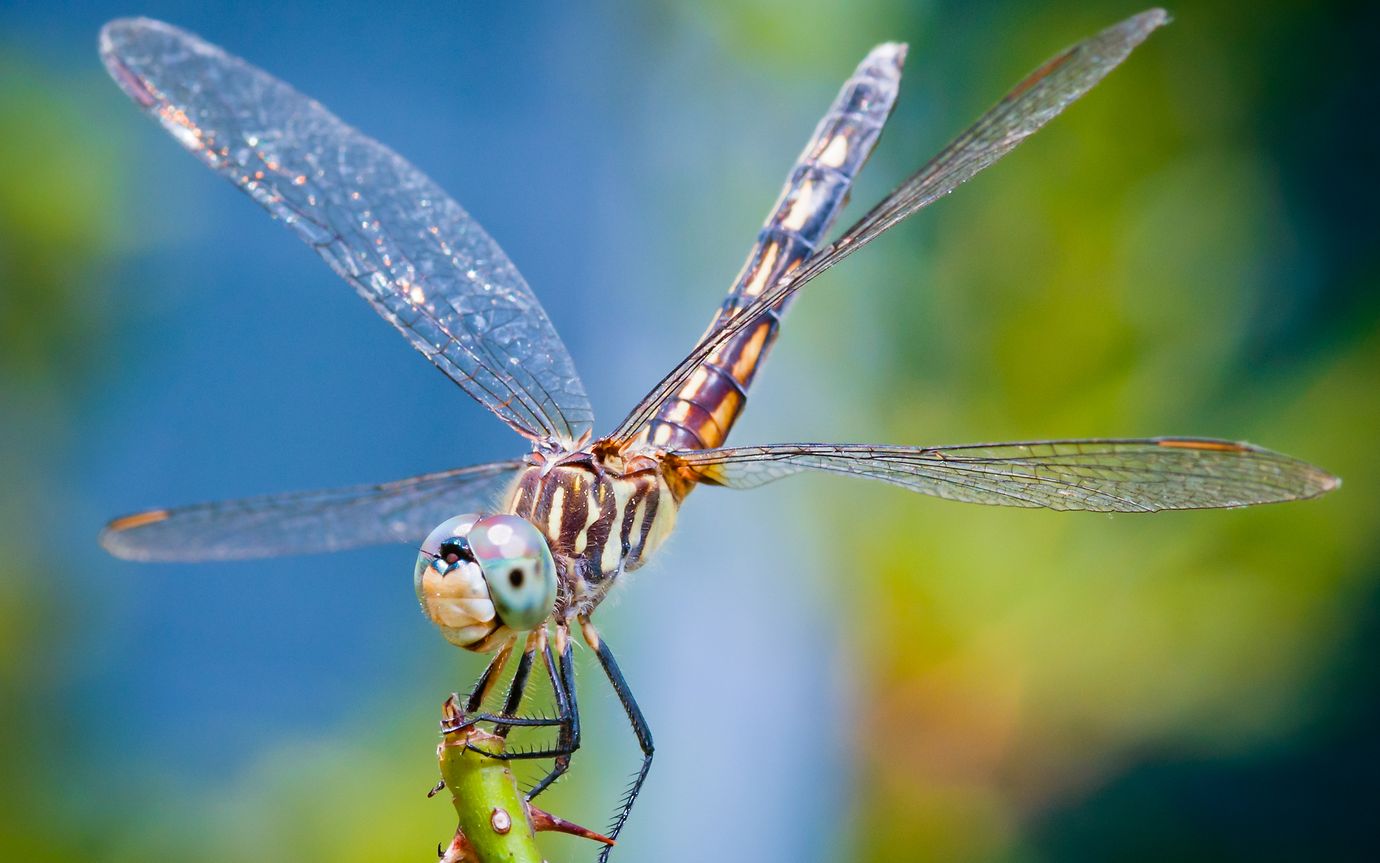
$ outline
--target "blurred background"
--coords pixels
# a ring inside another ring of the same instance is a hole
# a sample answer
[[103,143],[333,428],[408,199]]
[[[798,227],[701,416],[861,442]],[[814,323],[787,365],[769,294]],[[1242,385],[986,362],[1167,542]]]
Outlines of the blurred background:
[[[1253,510],[1112,517],[967,507],[837,478],[801,478],[746,494],[707,489],[692,496],[676,539],[599,617],[655,730],[659,757],[615,861],[1361,859],[1376,854],[1380,621],[1380,462],[1366,455],[1380,426],[1373,37],[1380,24],[1375,5],[1185,2],[1126,66],[1010,158],[826,276],[795,309],[733,441],[831,440],[939,444],[1048,437],[1192,434],[1251,440],[1324,465],[1347,483],[1325,500]],[[409,547],[244,564],[136,566],[106,557],[94,540],[107,517],[150,506],[392,478],[516,454],[520,442],[414,354],[300,244],[138,114],[104,74],[95,51],[98,26],[115,15],[148,14],[182,25],[283,77],[423,167],[487,226],[538,291],[576,359],[606,429],[694,342],[726,289],[800,147],[854,64],[876,41],[911,43],[902,101],[855,195],[857,215],[1028,71],[1063,47],[1138,10],[1136,4],[763,0],[685,4],[395,4],[159,3],[0,5],[0,784],[0,857],[16,860],[426,860],[455,825],[448,801],[427,799],[441,699],[468,687],[483,661],[447,646],[415,609]],[[631,735],[588,655],[581,657],[587,745],[545,806],[580,822],[602,827],[637,760]],[[559,837],[548,844],[551,860],[592,859],[593,849]]]

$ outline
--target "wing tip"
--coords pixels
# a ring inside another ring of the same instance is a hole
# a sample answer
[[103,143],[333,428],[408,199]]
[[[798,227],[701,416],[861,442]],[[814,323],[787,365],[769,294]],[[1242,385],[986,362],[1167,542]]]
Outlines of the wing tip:
[[1071,49],[1069,53],[1075,52],[1082,48],[1094,46],[1098,53],[1109,52],[1111,56],[1107,69],[1113,68],[1121,63],[1157,29],[1172,22],[1172,18],[1164,8],[1153,7],[1110,26],[1099,34]]
[[142,105],[148,108],[154,96],[141,78],[132,71],[124,56],[134,47],[138,47],[140,39],[150,34],[177,41],[181,46],[199,54],[223,53],[191,33],[167,22],[149,17],[123,17],[110,20],[101,27],[98,37],[98,50],[103,63],[117,83]]
[[132,38],[138,31],[170,27],[162,22],[147,18],[133,17],[113,19],[101,27],[98,43],[99,55],[110,76],[125,93],[143,109],[150,109],[157,103],[157,97],[144,80],[130,68],[122,55]]
[[1341,487],[1343,479],[1315,465],[1244,441],[1229,441],[1206,438],[1162,438],[1155,441],[1157,445],[1164,448],[1243,454],[1255,454],[1299,468],[1297,475],[1301,481],[1301,487],[1297,494],[1280,496],[1276,502],[1312,499],[1329,493]]
[[1309,500],[1321,497],[1334,491],[1341,487],[1342,483],[1341,478],[1321,468],[1306,462],[1298,462],[1303,469],[1301,477],[1301,486],[1297,494],[1280,496],[1277,501],[1269,502],[1286,502],[1296,500]]
[[140,32],[182,33],[179,29],[168,23],[157,19],[141,16],[130,16],[112,19],[104,24],[99,31],[99,45],[102,56],[116,52],[121,45]]
[[1128,23],[1134,22],[1136,29],[1152,30],[1156,28],[1172,22],[1174,17],[1162,7],[1152,7],[1129,18]]
[[1123,33],[1133,45],[1138,44],[1146,38],[1155,30],[1172,22],[1173,18],[1166,10],[1160,7],[1153,7],[1128,18],[1110,28],[1114,32]]
[[899,72],[904,65],[908,54],[908,44],[904,42],[890,41],[876,45],[869,53],[863,62],[863,66],[890,66],[893,72]]
[[98,541],[107,552],[118,558],[129,560],[150,560],[149,555],[135,544],[129,542],[130,533],[140,528],[166,521],[171,513],[165,509],[145,511],[115,518],[108,523],[99,534]]

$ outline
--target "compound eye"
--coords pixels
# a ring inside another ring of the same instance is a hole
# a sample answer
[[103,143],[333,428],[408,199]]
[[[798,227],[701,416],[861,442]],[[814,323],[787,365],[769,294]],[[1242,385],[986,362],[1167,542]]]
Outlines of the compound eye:
[[521,517],[509,515],[497,515],[483,518],[475,523],[469,534],[470,547],[482,571],[499,618],[512,629],[522,631],[536,628],[552,613],[557,593],[557,581],[555,565],[546,540],[532,524]]

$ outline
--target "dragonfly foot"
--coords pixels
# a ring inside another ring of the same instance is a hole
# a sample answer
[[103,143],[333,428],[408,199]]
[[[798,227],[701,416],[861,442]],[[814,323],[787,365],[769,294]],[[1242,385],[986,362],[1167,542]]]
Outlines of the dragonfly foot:
[[565,725],[565,721],[558,717],[536,716],[512,716],[501,714],[476,713],[466,716],[460,716],[442,721],[441,728],[443,733],[450,734],[465,730],[481,722],[490,722],[500,726],[523,727],[553,727]]

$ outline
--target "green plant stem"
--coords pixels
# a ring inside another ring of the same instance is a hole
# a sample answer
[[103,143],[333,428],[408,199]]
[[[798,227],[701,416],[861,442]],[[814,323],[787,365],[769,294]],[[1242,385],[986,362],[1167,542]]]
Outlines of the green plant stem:
[[441,860],[445,863],[542,863],[543,857],[536,844],[536,832],[526,803],[508,763],[482,753],[501,753],[504,740],[473,726],[462,731],[446,734],[437,752],[441,775],[450,792],[459,821],[455,837]]
[[[502,752],[505,744],[504,738],[472,725],[459,730],[444,733],[437,754],[442,780],[451,793],[459,824],[451,843],[441,855],[441,863],[543,863],[544,858],[537,846],[535,833],[545,831],[563,832],[611,845],[613,840],[543,811],[527,802],[507,761],[492,757]],[[443,707],[443,723],[450,728],[460,723],[462,715],[453,697]]]

